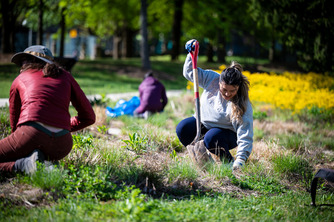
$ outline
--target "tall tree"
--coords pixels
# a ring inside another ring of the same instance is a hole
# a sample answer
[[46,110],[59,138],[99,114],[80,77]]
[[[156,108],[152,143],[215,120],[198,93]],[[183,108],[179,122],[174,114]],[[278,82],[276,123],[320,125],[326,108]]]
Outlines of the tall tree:
[[213,60],[213,55],[210,51],[213,46],[216,50],[217,57],[219,62],[224,63],[226,54],[226,43],[230,37],[230,32],[238,18],[231,15],[240,10],[237,6],[238,1],[214,0],[201,1],[199,0],[192,1],[187,1],[185,4],[185,13],[186,11],[183,27],[184,25],[185,37],[188,38],[195,38],[200,40],[201,46],[200,53],[206,52],[208,56],[208,62]]
[[141,53],[142,65],[144,69],[150,69],[151,67],[149,57],[149,47],[148,43],[147,24],[147,5],[146,0],[141,0],[140,22],[141,24],[141,50],[140,48]]
[[181,28],[183,13],[183,6],[184,0],[174,0],[174,17],[172,29],[172,41],[173,47],[171,53],[171,59],[176,61],[180,53],[180,46],[181,32]]
[[43,16],[45,8],[44,9],[44,4],[43,0],[39,0],[38,9],[38,33],[37,44],[42,45],[43,45],[43,38],[44,32],[43,27],[44,29],[43,24]]
[[[156,44],[154,46],[160,47],[162,49],[157,49],[163,54],[170,54],[170,48],[169,44],[171,39],[171,33],[174,15],[174,11],[175,7],[174,1],[166,0],[155,0],[150,2],[148,6],[148,26],[150,31],[150,35],[152,42]],[[161,47],[160,45],[161,42]]]
[[334,15],[332,12],[332,1],[328,0],[290,0],[276,1],[252,0],[259,6],[258,11],[262,13],[264,20],[271,15],[276,14],[276,20],[272,23],[276,25],[274,29],[282,42],[290,52],[296,53],[299,65],[307,71],[317,71],[321,72],[328,71],[334,71],[334,45],[333,41],[334,35]]
[[26,0],[27,4],[26,12],[25,10],[24,14],[24,18],[26,22],[25,26],[32,30],[37,32],[37,36],[36,43],[39,44],[44,44],[43,42],[44,38],[45,28],[49,28],[51,26],[57,26],[61,27],[60,23],[62,14],[61,9],[59,6],[59,0],[47,0],[49,1],[41,0]]
[[[122,0],[102,0],[98,1],[88,0],[83,1],[69,0],[61,0],[68,5],[68,10],[72,13],[68,13],[68,21],[72,23],[80,21],[82,26],[89,29],[96,35],[102,37],[108,37],[113,36],[114,41],[113,54],[116,59],[121,56],[125,57],[130,55],[121,55],[122,52],[131,52],[130,48],[133,48],[132,41],[136,32],[139,31],[139,25],[140,3],[136,0],[130,0],[126,1]],[[128,47],[122,51],[121,47]],[[123,40],[124,37],[127,41]]]
[[66,11],[65,7],[62,7],[61,10],[61,15],[60,26],[61,30],[60,41],[60,46],[59,57],[64,57],[65,45],[65,36],[66,26],[65,13],[65,9]]
[[[268,49],[268,58],[270,62],[276,62],[279,60],[279,56],[275,47],[277,43],[284,44],[282,41],[281,36],[277,28],[279,24],[279,14],[277,9],[269,11],[263,9],[272,6],[268,5],[263,5],[257,0],[251,0],[248,6],[247,13],[250,15],[251,19],[249,22],[254,22],[255,26],[251,31],[251,34],[256,37],[259,41],[262,47]],[[266,3],[271,4],[269,1]]]
[[22,9],[23,11],[27,5],[25,1],[13,0],[1,0],[1,4],[0,6],[2,23],[1,28],[2,26],[1,47],[1,52],[4,53],[11,53],[15,51],[14,43],[15,39],[15,29],[17,21],[18,18],[21,13]]

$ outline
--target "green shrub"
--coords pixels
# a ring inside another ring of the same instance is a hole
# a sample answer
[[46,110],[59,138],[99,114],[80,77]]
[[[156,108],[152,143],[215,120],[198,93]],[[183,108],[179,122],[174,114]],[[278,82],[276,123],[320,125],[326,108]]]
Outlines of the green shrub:
[[254,111],[253,114],[253,118],[256,119],[260,120],[261,121],[267,118],[268,116],[266,112],[260,111]]
[[303,110],[297,115],[300,121],[308,123],[314,128],[322,127],[324,125],[328,125],[329,127],[333,127],[334,111],[334,109],[329,109],[321,108],[314,106],[312,108]]
[[219,180],[220,180],[227,177],[232,177],[232,168],[231,164],[226,162],[225,164],[224,162],[221,164],[214,164],[216,163],[209,164],[206,166],[206,170],[208,173],[210,175]]
[[273,194],[275,193],[280,194],[286,191],[286,188],[282,185],[280,183],[280,178],[275,175],[275,174],[268,172],[268,170],[262,165],[264,164],[256,163],[248,163],[246,168],[245,169],[246,174],[243,178],[250,186],[252,189],[256,190],[261,193],[268,194],[268,193]]
[[146,218],[145,214],[151,211],[152,209],[157,207],[155,201],[151,199],[148,200],[146,195],[142,194],[140,190],[138,189],[134,189],[130,191],[129,196],[126,200],[123,201],[119,201],[116,205],[116,206],[119,210],[117,214],[120,214],[121,217],[125,219],[125,221],[142,221]]
[[86,166],[82,165],[77,167],[73,165],[69,165],[67,169],[64,172],[64,181],[63,186],[61,190],[63,194],[68,198],[75,198],[88,199],[95,200],[93,199],[104,200],[108,200],[112,198],[115,192],[116,185],[109,180],[108,170],[104,167],[98,165],[92,166]]
[[108,130],[108,127],[104,125],[100,125],[102,126],[97,126],[97,128],[98,132],[102,134],[106,134]]

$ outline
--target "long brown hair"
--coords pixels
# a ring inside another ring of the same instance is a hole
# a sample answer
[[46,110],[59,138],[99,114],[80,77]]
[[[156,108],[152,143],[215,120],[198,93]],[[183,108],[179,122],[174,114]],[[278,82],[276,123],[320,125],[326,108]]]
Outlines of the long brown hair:
[[27,71],[25,70],[32,69],[39,70],[43,70],[44,76],[45,77],[55,77],[59,76],[62,72],[62,70],[59,66],[58,64],[54,63],[53,64],[47,63],[39,59],[35,58],[28,58],[30,59],[26,59],[22,64],[20,72]]
[[232,61],[231,66],[223,70],[220,76],[220,82],[223,82],[228,85],[239,86],[239,88],[237,94],[233,97],[231,101],[232,103],[232,115],[231,113],[232,120],[236,120],[241,123],[243,114],[246,112],[247,108],[247,104],[249,100],[249,93],[248,95],[250,83],[246,76],[243,75],[242,72],[243,71],[242,66],[238,63],[234,61]]

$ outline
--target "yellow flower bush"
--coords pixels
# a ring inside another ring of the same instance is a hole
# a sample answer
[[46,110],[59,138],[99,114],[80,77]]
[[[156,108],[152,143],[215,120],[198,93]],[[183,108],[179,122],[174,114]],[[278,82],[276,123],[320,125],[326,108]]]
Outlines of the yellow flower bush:
[[[285,72],[281,74],[271,73],[251,73],[247,70],[242,73],[249,78],[250,84],[250,90],[249,94],[252,101],[262,102],[274,105],[276,107],[284,109],[289,109],[297,113],[306,108],[309,109],[316,107],[324,109],[334,109],[334,91],[332,90],[334,87],[334,78],[332,77],[311,72],[306,74]],[[223,64],[218,70],[214,70],[219,73],[227,67]],[[189,91],[192,87],[190,81],[186,86]]]
[[313,107],[328,109],[334,109],[334,93],[331,89],[334,85],[334,78],[327,76],[314,73],[309,73],[305,74],[284,72],[283,74],[279,75],[275,73],[251,73],[244,70],[243,74],[248,77],[251,85],[249,94],[252,101],[258,101],[272,104],[276,107],[284,109],[289,109],[298,113],[304,108],[310,109]]

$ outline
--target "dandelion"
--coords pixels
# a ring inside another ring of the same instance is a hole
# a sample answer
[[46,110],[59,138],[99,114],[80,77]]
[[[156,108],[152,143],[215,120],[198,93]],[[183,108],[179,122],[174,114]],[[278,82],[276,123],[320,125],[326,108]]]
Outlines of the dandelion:
[[191,81],[187,81],[187,85],[186,88],[189,92],[192,88],[193,90],[194,85]]

